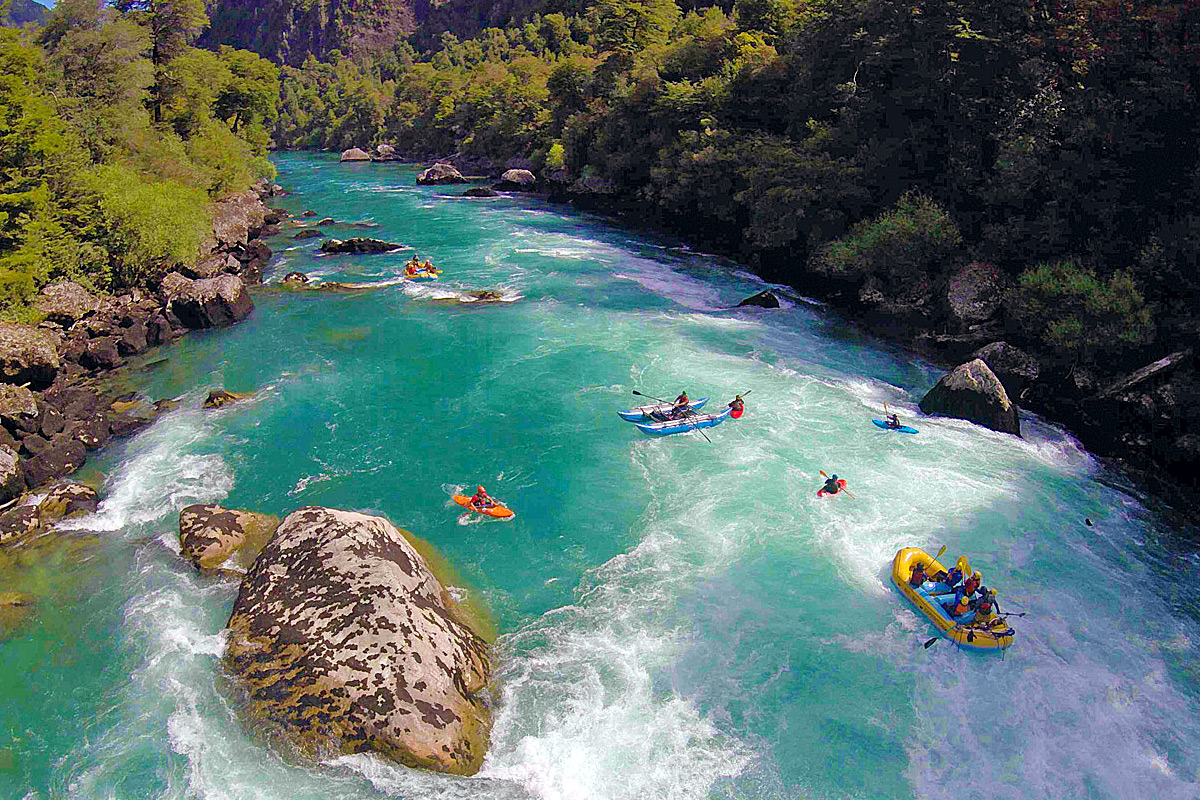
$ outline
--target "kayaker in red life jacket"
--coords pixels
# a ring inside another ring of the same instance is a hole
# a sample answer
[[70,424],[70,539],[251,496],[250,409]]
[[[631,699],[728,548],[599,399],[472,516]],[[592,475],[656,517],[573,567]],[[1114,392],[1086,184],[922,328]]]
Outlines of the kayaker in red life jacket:
[[486,492],[483,486],[478,486],[477,491],[468,502],[472,505],[481,509],[491,508],[496,506],[495,502]]
[[838,482],[838,476],[835,474],[826,480],[823,489],[827,494],[837,494],[842,488]]
[[744,410],[744,401],[741,395],[737,395],[734,400],[728,404],[731,409],[735,418],[737,418],[741,416]]
[[909,581],[910,586],[916,588],[922,586],[927,579],[924,565],[918,562],[913,568]]

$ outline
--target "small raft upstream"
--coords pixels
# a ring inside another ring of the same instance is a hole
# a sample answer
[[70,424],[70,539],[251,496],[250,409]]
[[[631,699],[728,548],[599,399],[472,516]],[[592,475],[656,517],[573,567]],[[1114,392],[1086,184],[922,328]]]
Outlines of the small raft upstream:
[[908,547],[898,551],[893,561],[892,580],[899,590],[938,630],[941,636],[966,649],[984,651],[1002,651],[1013,644],[1015,633],[1003,616],[997,616],[985,622],[975,620],[976,612],[971,611],[957,618],[951,617],[944,607],[935,599],[935,595],[953,592],[947,584],[926,581],[919,587],[910,586],[908,581],[916,564],[923,565],[927,574],[933,576],[941,572],[949,572],[946,567],[920,548]]

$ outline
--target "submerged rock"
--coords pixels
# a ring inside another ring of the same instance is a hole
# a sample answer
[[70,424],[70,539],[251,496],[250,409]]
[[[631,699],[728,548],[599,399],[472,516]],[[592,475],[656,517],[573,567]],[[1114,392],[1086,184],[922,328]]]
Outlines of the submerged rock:
[[326,235],[323,231],[315,229],[301,230],[293,236],[293,240],[303,240],[315,238],[321,238]]
[[327,239],[321,246],[321,250],[326,253],[343,254],[370,254],[387,253],[403,247],[403,245],[366,237],[357,237],[345,240]]
[[455,167],[449,164],[437,163],[422,172],[417,178],[417,185],[439,185],[465,183],[465,179]]
[[764,290],[739,302],[737,307],[755,306],[764,308],[773,309],[780,308],[781,306],[779,299],[774,293],[768,290]]
[[[195,504],[182,509],[179,519],[179,538],[182,556],[199,569],[218,569],[236,554],[244,565],[251,564],[280,523],[279,517],[246,511],[228,509],[212,504]],[[249,545],[250,553],[243,552]]]
[[240,393],[232,392],[221,389],[211,390],[203,404],[203,409],[216,409],[252,397],[254,393]]
[[463,194],[464,197],[477,198],[487,198],[498,197],[499,193],[494,189],[487,187],[474,187],[466,190]]
[[282,285],[292,287],[297,286],[304,286],[310,283],[310,279],[305,273],[294,271],[289,273],[282,279]]
[[311,506],[287,516],[242,583],[228,626],[232,630],[224,661],[246,692],[249,711],[258,725],[267,720],[276,739],[308,757],[326,757],[331,750],[349,753],[373,751],[406,765],[459,774],[475,774],[483,761],[490,724],[490,710],[483,696],[490,672],[485,643],[456,617],[455,606],[419,554],[387,519]]
[[1004,386],[983,360],[975,359],[958,367],[943,377],[921,401],[919,407],[923,413],[944,415],[964,419],[997,431],[1020,435],[1017,407],[1010,400]]

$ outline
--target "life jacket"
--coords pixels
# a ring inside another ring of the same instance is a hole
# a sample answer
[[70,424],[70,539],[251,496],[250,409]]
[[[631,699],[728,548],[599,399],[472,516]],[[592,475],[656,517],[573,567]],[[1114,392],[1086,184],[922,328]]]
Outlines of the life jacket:
[[973,577],[966,579],[963,586],[965,593],[969,595],[974,593],[980,587],[980,582]]
[[946,581],[951,587],[956,586],[962,579],[963,575],[962,570],[956,566],[950,569],[947,576]]
[[838,482],[832,478],[827,480],[823,490],[830,494],[836,494],[841,488]]
[[911,574],[909,581],[910,586],[917,587],[921,586],[927,578],[923,568],[914,568]]
[[982,615],[991,614],[993,607],[992,599],[990,594],[986,594],[980,599],[978,607],[978,613]]
[[742,415],[744,411],[744,402],[736,399],[730,403],[731,410],[731,416],[735,419],[739,419]]
[[969,610],[969,600],[967,594],[961,591],[956,594],[955,603],[951,612],[953,616],[960,616]]

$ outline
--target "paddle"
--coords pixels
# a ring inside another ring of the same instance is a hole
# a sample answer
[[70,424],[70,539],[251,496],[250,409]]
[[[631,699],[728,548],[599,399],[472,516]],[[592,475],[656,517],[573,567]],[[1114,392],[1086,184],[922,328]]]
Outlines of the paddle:
[[[640,392],[636,390],[632,390],[632,394],[654,400],[661,403],[671,403],[669,401],[654,397]],[[704,433],[702,429],[695,427],[694,430],[700,433],[710,444],[713,441]],[[695,412],[690,409],[685,407],[684,411],[685,415],[696,416]]]
[[[850,491],[843,486],[840,491],[844,492],[852,498],[856,499],[854,495]],[[820,475],[828,480],[829,476],[823,470],[819,470]]]

